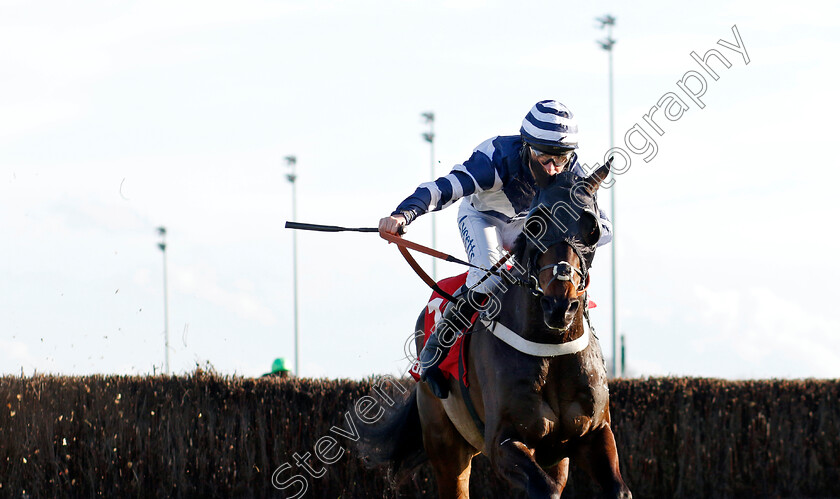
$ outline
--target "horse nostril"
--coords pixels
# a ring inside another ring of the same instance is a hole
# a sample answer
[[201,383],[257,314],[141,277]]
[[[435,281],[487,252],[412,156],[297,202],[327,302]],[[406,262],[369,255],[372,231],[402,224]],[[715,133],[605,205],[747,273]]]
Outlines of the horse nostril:
[[543,297],[540,301],[541,307],[543,312],[547,314],[551,313],[555,306],[555,299],[551,297]]
[[571,321],[576,314],[580,306],[580,300],[570,300],[566,308],[565,317],[567,321]]
[[574,317],[574,312],[570,315],[569,310],[577,311],[577,306],[572,304],[569,300],[563,298],[546,296],[539,301],[543,312],[543,316],[545,324],[552,328],[559,329],[564,329]]

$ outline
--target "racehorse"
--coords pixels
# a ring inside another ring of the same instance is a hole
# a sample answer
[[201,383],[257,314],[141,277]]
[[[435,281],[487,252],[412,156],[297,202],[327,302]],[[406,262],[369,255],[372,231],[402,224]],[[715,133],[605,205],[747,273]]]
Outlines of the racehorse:
[[591,332],[586,311],[589,270],[600,233],[595,193],[609,172],[609,163],[585,179],[568,172],[557,175],[551,185],[541,190],[533,203],[522,234],[513,246],[513,257],[519,264],[520,281],[531,286],[508,285],[498,298],[499,312],[491,321],[478,320],[462,348],[468,388],[451,378],[450,395],[443,400],[436,398],[425,383],[418,383],[401,408],[366,433],[367,446],[362,449],[370,463],[388,463],[399,477],[427,459],[432,463],[440,498],[468,498],[471,459],[480,452],[489,457],[492,468],[515,488],[534,498],[559,498],[567,482],[570,459],[587,471],[609,497],[631,498],[631,493],[621,477],[615,441],[611,428],[606,368],[597,338]]

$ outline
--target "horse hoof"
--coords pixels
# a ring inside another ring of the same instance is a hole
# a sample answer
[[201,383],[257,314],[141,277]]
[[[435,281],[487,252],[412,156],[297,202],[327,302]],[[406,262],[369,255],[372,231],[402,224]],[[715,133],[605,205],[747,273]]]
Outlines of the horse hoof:
[[624,486],[617,491],[616,497],[620,499],[632,499],[632,494],[629,489],[625,486]]

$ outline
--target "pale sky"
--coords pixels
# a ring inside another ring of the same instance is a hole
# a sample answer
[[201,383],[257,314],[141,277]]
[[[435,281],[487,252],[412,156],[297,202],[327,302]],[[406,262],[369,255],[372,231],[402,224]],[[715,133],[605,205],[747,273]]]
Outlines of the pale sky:
[[[614,60],[616,145],[637,124],[655,139],[658,153],[648,162],[631,152],[632,166],[615,182],[619,328],[626,336],[628,368],[633,376],[678,375],[743,378],[840,376],[840,322],[835,285],[840,279],[835,186],[840,178],[835,157],[840,4],[829,2],[782,3],[528,2],[525,7],[499,1],[52,2],[0,1],[0,301],[0,373],[143,374],[162,369],[164,354],[163,271],[156,227],[167,226],[171,369],[179,374],[209,363],[222,373],[252,376],[268,371],[275,356],[294,366],[291,232],[282,227],[292,210],[285,155],[298,157],[298,221],[349,226],[373,226],[429,176],[430,153],[420,112],[435,112],[437,175],[444,175],[489,136],[517,133],[522,119],[536,100],[557,99],[574,110],[581,130],[580,160],[594,165],[609,148],[607,54],[594,42],[605,35],[594,18],[610,12],[616,17]],[[373,234],[299,233],[301,376],[357,378],[406,370],[403,347],[430,292],[395,250]],[[605,354],[611,352],[609,249],[596,254],[590,295],[600,306],[591,313]],[[437,248],[462,258],[454,207],[412,223],[407,238],[429,245],[432,216],[437,218]],[[663,135],[656,135],[643,118],[670,91],[682,98],[689,109],[675,122],[657,116]],[[700,109],[676,84],[690,70],[704,74],[707,86]],[[732,66],[710,61],[720,79],[711,79],[689,55],[715,48]],[[736,25],[747,56],[717,43],[734,43]],[[439,264],[439,277],[460,272],[461,268]],[[609,194],[603,191],[600,205],[609,210]]]

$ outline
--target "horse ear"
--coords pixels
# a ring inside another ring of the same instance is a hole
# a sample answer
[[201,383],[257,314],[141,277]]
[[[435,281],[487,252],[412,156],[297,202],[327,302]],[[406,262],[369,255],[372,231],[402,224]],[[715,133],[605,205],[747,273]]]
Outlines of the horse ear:
[[614,156],[610,156],[606,164],[600,167],[590,176],[586,180],[589,192],[593,193],[599,188],[601,184],[604,180],[609,175],[611,168],[611,164],[613,160]]

